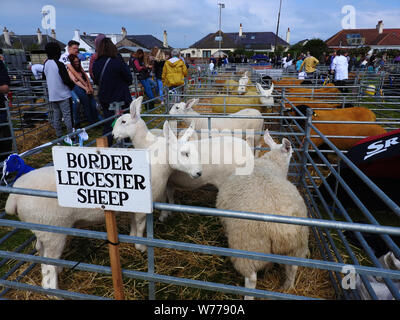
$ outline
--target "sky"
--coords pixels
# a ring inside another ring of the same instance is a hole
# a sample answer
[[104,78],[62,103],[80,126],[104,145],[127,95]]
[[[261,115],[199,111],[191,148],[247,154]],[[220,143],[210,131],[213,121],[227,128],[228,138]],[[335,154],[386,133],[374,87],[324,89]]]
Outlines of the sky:
[[[244,32],[276,32],[279,4],[279,0],[119,0],[59,0],[55,1],[27,0],[1,0],[0,13],[0,27],[2,31],[4,27],[16,34],[35,34],[39,26],[44,35],[47,31],[42,28],[42,6],[53,5],[56,12],[56,30],[57,38],[65,43],[72,39],[75,29],[79,29],[81,33],[121,33],[121,27],[125,27],[128,34],[151,34],[162,41],[164,29],[168,34],[169,46],[181,48],[188,47],[208,34],[219,30],[219,3],[224,3],[226,7],[222,11],[222,32],[239,32],[239,23],[242,23]],[[291,28],[290,44],[294,44],[300,40],[316,38],[327,39],[342,29],[342,21],[346,14],[342,14],[342,8],[348,4],[355,8],[355,28],[374,28],[379,20],[383,20],[385,28],[400,28],[400,0],[375,1],[367,0],[340,0],[332,1],[310,0],[282,0],[279,36],[286,40],[286,29]]]

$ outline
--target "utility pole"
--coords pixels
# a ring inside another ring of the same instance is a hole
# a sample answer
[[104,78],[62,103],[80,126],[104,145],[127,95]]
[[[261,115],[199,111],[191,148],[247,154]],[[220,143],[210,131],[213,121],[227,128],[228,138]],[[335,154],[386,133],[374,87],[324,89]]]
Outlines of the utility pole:
[[277,27],[275,38],[275,41],[274,52],[276,52],[277,46],[278,37],[280,21],[281,10],[282,4],[282,0],[280,0],[280,4],[278,16]]
[[221,50],[221,42],[222,38],[221,31],[221,14],[222,8],[225,8],[225,4],[221,3],[218,3],[219,7],[219,53]]

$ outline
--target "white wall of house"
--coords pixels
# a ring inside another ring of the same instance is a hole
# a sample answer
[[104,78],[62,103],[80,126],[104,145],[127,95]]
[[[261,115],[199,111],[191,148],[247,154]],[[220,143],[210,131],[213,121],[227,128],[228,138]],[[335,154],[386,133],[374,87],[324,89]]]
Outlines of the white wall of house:
[[[204,57],[203,53],[205,53],[209,54],[210,57],[218,51],[220,50],[218,49],[213,48],[207,49],[202,49],[190,48],[186,48],[188,49],[183,49],[181,50],[181,54],[185,56],[183,57],[187,57],[187,54],[190,54],[190,57],[193,58],[202,58]],[[223,48],[222,51],[230,51],[232,52],[236,49],[232,48],[228,48],[228,49]]]
[[79,48],[82,48],[86,50],[86,52],[89,52],[94,53],[94,49],[90,46],[84,41],[81,39],[80,34],[78,29],[77,28],[74,32],[74,36],[73,36],[72,40],[74,40],[80,43]]

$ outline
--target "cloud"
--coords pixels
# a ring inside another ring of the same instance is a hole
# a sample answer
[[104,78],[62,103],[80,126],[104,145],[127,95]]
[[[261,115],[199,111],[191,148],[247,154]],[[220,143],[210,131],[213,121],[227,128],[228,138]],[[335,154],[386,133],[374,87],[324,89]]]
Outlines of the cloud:
[[[75,28],[88,32],[101,32],[112,33],[119,32],[122,26],[126,27],[129,34],[152,34],[161,39],[163,30],[167,30],[170,45],[179,47],[188,46],[210,33],[218,31],[219,11],[218,3],[224,2],[226,7],[222,11],[222,30],[226,32],[238,32],[240,22],[244,31],[268,31],[275,32],[279,5],[279,0],[130,0],[79,0],[79,6],[69,0],[39,1],[17,0],[2,0],[2,9],[0,13],[0,23],[7,26],[9,30],[24,34],[33,33],[41,24],[41,16],[40,11],[42,6],[51,2],[57,9],[57,35],[64,35],[68,38],[72,35]],[[357,28],[374,28],[379,20],[384,20],[385,28],[398,27],[398,18],[400,11],[398,0],[386,0],[383,7],[381,2],[374,2],[367,0],[343,0],[330,2],[313,0],[283,0],[279,34],[284,39],[287,28],[291,28],[291,35],[292,43],[308,38],[318,37],[324,40],[341,30],[341,21],[343,17],[341,7],[347,4],[352,4],[356,8]]]

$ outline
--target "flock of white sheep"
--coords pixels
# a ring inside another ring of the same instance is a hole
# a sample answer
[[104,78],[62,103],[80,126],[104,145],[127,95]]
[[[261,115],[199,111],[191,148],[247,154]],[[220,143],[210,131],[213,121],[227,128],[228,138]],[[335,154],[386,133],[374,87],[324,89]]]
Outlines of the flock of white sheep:
[[[151,178],[153,201],[173,203],[175,190],[193,190],[208,184],[214,185],[218,190],[216,208],[221,209],[300,217],[307,217],[307,210],[303,199],[297,189],[287,178],[292,152],[291,142],[284,138],[281,144],[277,144],[266,129],[262,137],[264,122],[259,111],[252,108],[246,108],[228,117],[211,119],[211,130],[207,137],[198,138],[197,133],[202,130],[207,130],[209,122],[206,118],[198,118],[198,113],[192,108],[198,103],[197,99],[176,104],[170,109],[170,114],[175,116],[186,115],[182,120],[190,126],[179,136],[167,120],[164,124],[163,130],[155,129],[149,130],[141,116],[142,96],[131,102],[130,114],[124,114],[117,119],[112,134],[116,140],[129,138],[136,149],[149,149],[151,157]],[[226,218],[221,218],[230,248],[259,252],[300,257],[304,258],[308,253],[308,228],[303,226]],[[6,213],[18,215],[19,219],[25,222],[67,227],[80,227],[102,222],[104,218],[104,212],[99,209],[81,209],[60,207],[56,199],[10,194],[6,204]],[[13,187],[56,191],[56,185],[54,167],[44,167],[25,174],[15,182]],[[36,247],[41,256],[58,259],[62,255],[66,242],[66,235],[33,230],[37,238]],[[244,283],[246,288],[256,288],[257,272],[267,267],[270,263],[240,258],[232,258],[233,266],[245,279]],[[57,266],[41,264],[43,288],[58,288],[58,274],[61,270]],[[130,236],[143,237],[146,223],[145,214],[132,214]],[[283,286],[285,290],[293,287],[297,270],[297,266],[287,265],[285,269],[286,279]],[[274,100],[271,96],[273,89],[265,90],[261,85],[257,85],[262,105],[273,106]],[[255,157],[253,149],[263,141],[269,146],[270,151],[260,157]],[[249,78],[246,73],[239,81],[238,92],[244,91]],[[159,220],[167,224],[168,212],[162,212]],[[146,251],[145,245],[135,244],[136,250]],[[215,162],[215,155],[224,156]],[[236,130],[241,130],[236,136],[231,134]],[[177,155],[171,160],[170,153]],[[250,137],[244,133],[253,132]],[[165,163],[159,159],[169,159]],[[244,116],[235,118],[231,116]]]

